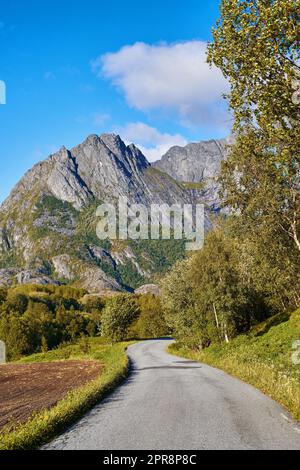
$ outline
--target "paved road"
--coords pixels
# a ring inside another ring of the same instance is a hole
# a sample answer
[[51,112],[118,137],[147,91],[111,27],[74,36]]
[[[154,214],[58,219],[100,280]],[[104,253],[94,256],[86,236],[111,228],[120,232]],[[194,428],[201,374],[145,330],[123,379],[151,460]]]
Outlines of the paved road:
[[169,343],[168,340],[151,340],[131,346],[128,352],[132,362],[133,370],[128,380],[80,421],[49,445],[48,449],[150,450],[229,449],[300,449],[300,428],[279,405],[252,387],[227,375],[221,371],[199,363],[193,362],[169,355],[165,350]]

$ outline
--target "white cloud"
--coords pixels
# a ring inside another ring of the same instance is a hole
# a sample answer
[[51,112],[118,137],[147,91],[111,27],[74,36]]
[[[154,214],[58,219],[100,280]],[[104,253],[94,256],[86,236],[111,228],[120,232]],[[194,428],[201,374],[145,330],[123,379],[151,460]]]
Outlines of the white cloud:
[[166,133],[160,133],[157,129],[140,122],[135,123],[130,123],[123,127],[116,130],[125,141],[127,143],[135,143],[149,160],[151,163],[159,159],[173,146],[184,146],[188,143],[186,139],[178,133],[174,135]]
[[191,41],[173,44],[150,45],[140,42],[130,46],[125,46],[115,53],[109,53],[101,56],[92,63],[92,67],[97,76],[109,78],[115,86],[123,92],[128,103],[132,107],[142,111],[157,109],[170,113],[182,122],[205,125],[215,124],[220,125],[228,117],[223,104],[222,94],[228,90],[228,83],[217,68],[209,66],[206,61],[206,55],[207,43],[200,41]]

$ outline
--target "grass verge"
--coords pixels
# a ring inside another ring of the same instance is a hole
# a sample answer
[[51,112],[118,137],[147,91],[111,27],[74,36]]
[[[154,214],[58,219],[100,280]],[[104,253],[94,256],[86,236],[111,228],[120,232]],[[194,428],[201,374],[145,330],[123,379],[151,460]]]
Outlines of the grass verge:
[[300,354],[293,347],[293,343],[300,339],[300,309],[290,315],[278,315],[257,326],[247,335],[240,335],[228,344],[214,345],[202,351],[191,350],[182,343],[175,343],[169,347],[170,353],[178,355],[205,363],[218,368],[254,386],[281,404],[290,411],[294,418],[300,421],[300,364],[295,363],[300,360]]
[[53,407],[37,414],[33,416],[24,424],[2,429],[0,440],[0,450],[15,450],[34,449],[48,442],[67,427],[81,417],[104,397],[127,376],[129,365],[128,359],[126,353],[126,348],[132,343],[119,343],[112,345],[105,344],[102,339],[92,338],[89,344],[89,351],[84,353],[80,344],[68,346],[44,353],[27,357],[18,362],[22,363],[58,361],[72,359],[92,359],[98,361],[105,366],[102,372],[97,379],[79,388],[68,393],[65,398],[60,401]]

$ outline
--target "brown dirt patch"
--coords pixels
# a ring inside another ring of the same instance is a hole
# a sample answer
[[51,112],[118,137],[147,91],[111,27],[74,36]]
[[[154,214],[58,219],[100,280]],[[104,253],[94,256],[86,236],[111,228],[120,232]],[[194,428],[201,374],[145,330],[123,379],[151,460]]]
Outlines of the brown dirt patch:
[[57,402],[65,397],[68,392],[87,383],[98,377],[102,367],[97,361],[72,360],[59,362],[23,364],[8,364],[0,366],[0,429],[8,423],[23,423],[34,413],[54,406]]

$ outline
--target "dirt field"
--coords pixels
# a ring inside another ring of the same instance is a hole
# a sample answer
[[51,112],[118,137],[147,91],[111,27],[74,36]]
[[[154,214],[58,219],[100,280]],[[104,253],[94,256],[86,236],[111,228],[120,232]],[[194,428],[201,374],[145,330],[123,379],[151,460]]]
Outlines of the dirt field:
[[26,421],[33,413],[53,406],[66,395],[69,391],[87,383],[97,377],[101,370],[101,365],[96,361],[74,361],[70,361],[43,363],[21,364],[9,364],[0,366],[0,429],[10,422],[16,422],[21,423]]

